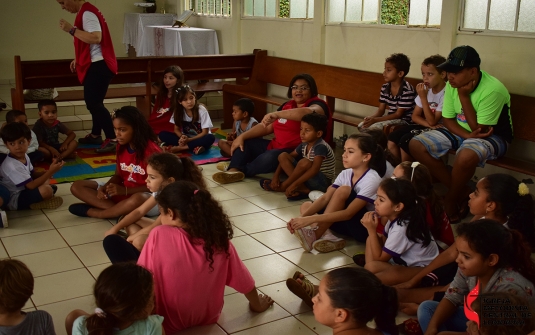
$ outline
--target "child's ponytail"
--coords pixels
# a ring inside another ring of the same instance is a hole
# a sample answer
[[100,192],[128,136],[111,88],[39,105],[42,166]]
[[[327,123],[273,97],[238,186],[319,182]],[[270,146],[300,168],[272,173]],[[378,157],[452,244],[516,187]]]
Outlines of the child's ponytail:
[[206,259],[210,264],[210,268],[213,268],[213,255],[217,252],[225,252],[228,256],[229,241],[233,236],[233,231],[231,223],[227,215],[219,203],[211,196],[210,192],[205,189],[201,189],[192,182],[182,180],[174,182],[165,187],[156,198],[161,208],[165,211],[172,209],[184,225],[183,229],[190,235],[192,243],[202,243],[206,255]]
[[398,334],[398,328],[396,324],[395,319],[397,315],[398,309],[398,297],[396,289],[390,286],[383,285],[382,286],[382,299],[378,302],[380,302],[380,309],[382,312],[377,315],[375,319],[375,322],[378,328],[385,333],[394,334]]
[[384,176],[386,172],[386,162],[384,154],[384,150],[375,140],[372,136],[366,133],[361,133],[357,134],[352,134],[347,138],[357,141],[357,144],[362,153],[371,155],[371,159],[369,161],[369,168],[373,169],[378,173],[380,177]]
[[187,157],[179,157],[182,164],[184,173],[183,176],[183,180],[191,181],[195,184],[201,189],[205,190],[207,187],[205,180],[200,169],[191,158]]

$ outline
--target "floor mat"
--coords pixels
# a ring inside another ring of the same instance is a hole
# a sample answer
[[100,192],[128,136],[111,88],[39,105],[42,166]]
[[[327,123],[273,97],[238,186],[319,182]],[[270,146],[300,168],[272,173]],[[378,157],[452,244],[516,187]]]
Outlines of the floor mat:
[[212,128],[212,132],[215,137],[215,141],[212,146],[209,150],[199,155],[193,155],[190,151],[177,154],[180,157],[190,157],[197,165],[201,165],[205,164],[218,162],[221,161],[230,160],[230,158],[223,157],[220,152],[218,145],[218,140],[226,138],[226,132],[216,128]]

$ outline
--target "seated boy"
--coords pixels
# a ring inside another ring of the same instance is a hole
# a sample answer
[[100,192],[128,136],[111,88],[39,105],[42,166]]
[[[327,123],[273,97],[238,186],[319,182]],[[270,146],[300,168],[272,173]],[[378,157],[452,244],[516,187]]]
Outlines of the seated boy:
[[48,171],[39,173],[35,172],[27,154],[26,154],[31,138],[31,132],[26,124],[15,122],[6,125],[2,130],[0,135],[10,152],[0,167],[1,184],[5,186],[10,192],[10,198],[7,208],[11,210],[24,209],[37,209],[50,208],[54,209],[60,206],[63,201],[61,197],[54,197],[57,187],[49,185],[48,181],[54,173],[60,170],[64,163],[63,161],[53,160]]
[[[301,124],[300,137],[303,142],[295,150],[290,153],[283,152],[278,156],[279,166],[275,172],[272,180],[262,179],[259,184],[266,190],[285,192],[288,200],[299,200],[308,198],[308,193],[313,190],[318,190],[324,193],[331,184],[335,173],[335,160],[333,152],[331,148],[322,138],[327,129],[328,119],[323,115],[315,113],[311,113],[302,117]],[[282,171],[289,177],[284,182],[280,183],[280,175]]]
[[231,148],[233,140],[238,136],[245,132],[249,130],[259,122],[251,115],[254,113],[254,105],[253,101],[247,98],[241,98],[236,101],[233,105],[232,115],[235,122],[233,124],[232,132],[228,134],[226,140],[219,140],[218,145],[221,151],[221,155],[225,157],[231,157]]
[[415,102],[416,106],[412,115],[412,120],[416,125],[410,125],[402,126],[390,133],[388,137],[388,149],[393,156],[402,161],[413,161],[409,148],[409,142],[415,136],[427,130],[442,126],[442,110],[446,81],[446,71],[436,68],[447,60],[442,55],[434,55],[425,59],[422,64],[421,68],[423,83],[419,83],[416,87],[417,95]]
[[[53,158],[57,158],[59,162],[65,158],[75,158],[75,150],[77,147],[78,143],[74,140],[76,136],[74,132],[66,127],[64,124],[57,120],[57,106],[54,100],[42,100],[38,103],[39,115],[40,119],[34,124],[33,130],[36,134],[39,142],[39,148],[44,154],[46,159],[50,160]],[[58,138],[59,132],[68,136],[63,143],[60,143]]]
[[[410,60],[406,55],[400,53],[393,54],[385,60],[385,66],[383,74],[386,84],[382,85],[379,102],[381,102],[376,113],[365,118],[358,128],[362,131],[368,129],[383,129],[384,126],[391,125],[402,125],[411,124],[411,115],[414,108],[414,100],[417,94],[411,84],[404,80],[410,69]],[[386,109],[388,113],[384,115]]]
[[23,312],[22,309],[33,293],[34,285],[34,279],[32,273],[25,264],[18,260],[12,259],[0,260],[0,334],[11,334],[54,335],[55,331],[51,315],[45,311],[41,310],[27,312]]
[[[29,147],[27,153],[33,165],[34,163],[41,162],[44,158],[44,154],[38,150],[39,146],[37,138],[33,131],[31,131],[31,139]],[[28,125],[27,118],[26,114],[19,110],[11,110],[6,113],[6,122],[1,126],[3,127],[7,124],[14,122],[20,122]],[[0,164],[3,162],[9,152],[3,141],[0,138]]]

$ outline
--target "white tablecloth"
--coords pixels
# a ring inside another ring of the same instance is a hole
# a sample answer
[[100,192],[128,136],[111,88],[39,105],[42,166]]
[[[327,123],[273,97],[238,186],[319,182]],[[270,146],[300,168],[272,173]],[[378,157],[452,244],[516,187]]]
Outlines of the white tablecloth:
[[127,54],[129,45],[133,46],[135,50],[139,53],[140,47],[144,34],[144,27],[150,25],[166,25],[171,26],[177,18],[175,14],[144,13],[125,13],[124,21],[123,44],[125,44]]
[[137,49],[137,56],[170,56],[193,55],[206,55],[219,54],[219,48],[216,30],[210,29],[185,27],[181,28],[173,28],[169,26],[146,26],[144,30],[144,35],[139,49]]

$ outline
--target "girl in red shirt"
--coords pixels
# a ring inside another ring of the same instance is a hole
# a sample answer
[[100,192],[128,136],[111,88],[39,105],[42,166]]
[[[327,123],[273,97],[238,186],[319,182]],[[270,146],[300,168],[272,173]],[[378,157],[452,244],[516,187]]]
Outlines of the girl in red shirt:
[[[183,85],[184,77],[182,69],[178,65],[173,65],[166,68],[160,84],[153,109],[149,116],[148,123],[158,136],[161,132],[174,132],[174,125],[169,122],[176,108],[176,99],[172,98],[176,94],[175,90]],[[160,137],[158,141],[162,141]]]

